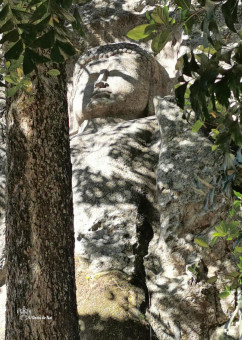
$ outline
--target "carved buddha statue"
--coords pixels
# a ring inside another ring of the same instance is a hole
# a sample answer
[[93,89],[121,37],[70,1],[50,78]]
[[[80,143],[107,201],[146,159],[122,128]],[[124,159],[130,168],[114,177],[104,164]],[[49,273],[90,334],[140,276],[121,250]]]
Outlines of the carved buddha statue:
[[[104,326],[103,333],[106,339],[121,339],[126,338],[145,340],[150,338],[150,328],[140,322],[144,317],[144,305],[148,305],[148,291],[145,280],[144,258],[148,253],[148,247],[153,235],[153,228],[159,229],[159,215],[156,198],[156,173],[160,147],[160,138],[158,122],[154,114],[153,98],[159,95],[166,95],[168,82],[159,65],[150,54],[135,44],[125,43],[115,43],[92,49],[78,60],[74,72],[72,90],[69,96],[69,110],[76,122],[75,131],[81,126],[78,133],[71,138],[73,200],[75,233],[76,237],[75,254],[78,264],[78,270],[82,275],[77,286],[77,295],[83,298],[77,303],[81,311],[80,318],[86,325],[86,329],[80,334],[88,339],[101,338],[95,332],[96,323],[94,315],[99,315],[101,321],[115,319],[122,321],[113,331],[109,321]],[[91,283],[85,277],[95,277],[95,282]],[[110,290],[115,298],[106,295]]]
[[166,95],[168,91],[167,86],[167,74],[155,60],[153,56],[136,44],[128,43],[114,43],[91,49],[83,56],[78,61],[75,67],[73,81],[72,91],[70,101],[70,110],[77,127],[80,126],[84,120],[89,120],[98,117],[116,117],[128,120],[148,116],[154,114],[153,101],[152,101],[156,91],[161,95]]

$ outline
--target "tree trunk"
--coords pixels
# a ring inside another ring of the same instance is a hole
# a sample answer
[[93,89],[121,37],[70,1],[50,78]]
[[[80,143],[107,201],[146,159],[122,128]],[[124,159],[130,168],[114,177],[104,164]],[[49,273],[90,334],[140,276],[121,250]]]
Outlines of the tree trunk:
[[10,106],[7,121],[7,214],[6,218],[7,230],[6,236],[7,252],[7,287],[6,340],[72,340],[79,339],[78,332],[78,319],[76,301],[74,259],[74,238],[71,181],[71,169],[69,145],[68,120],[64,74],[61,69],[61,76],[51,77],[46,75],[47,70],[43,65],[39,71],[39,78],[34,97],[21,94]]

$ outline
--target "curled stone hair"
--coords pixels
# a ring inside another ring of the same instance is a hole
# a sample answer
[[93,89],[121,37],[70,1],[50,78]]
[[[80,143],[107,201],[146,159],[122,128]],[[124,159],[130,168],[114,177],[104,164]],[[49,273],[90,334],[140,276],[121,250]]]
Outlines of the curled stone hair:
[[140,47],[139,45],[132,43],[122,42],[124,43],[113,43],[104,45],[90,49],[82,56],[81,57],[78,62],[81,66],[86,64],[93,60],[96,60],[104,58],[108,58],[112,56],[124,53],[132,54],[141,57],[142,61],[151,61],[153,58],[153,56],[145,50]]

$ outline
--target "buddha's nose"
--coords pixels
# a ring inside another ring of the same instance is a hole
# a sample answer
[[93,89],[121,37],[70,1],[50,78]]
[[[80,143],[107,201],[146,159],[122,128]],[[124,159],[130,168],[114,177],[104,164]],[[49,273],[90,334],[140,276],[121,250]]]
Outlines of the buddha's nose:
[[105,88],[109,86],[108,82],[107,81],[108,75],[108,71],[106,70],[100,74],[97,80],[94,85],[95,88]]

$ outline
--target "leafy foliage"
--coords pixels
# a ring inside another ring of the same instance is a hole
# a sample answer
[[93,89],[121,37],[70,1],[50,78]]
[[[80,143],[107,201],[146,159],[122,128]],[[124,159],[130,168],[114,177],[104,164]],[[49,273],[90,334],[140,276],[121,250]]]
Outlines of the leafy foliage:
[[[81,18],[76,8],[71,11],[73,1],[65,1],[47,0],[43,1],[37,0],[24,0],[20,1],[12,0],[3,0],[0,15],[0,33],[3,33],[0,43],[4,45],[5,54],[4,56],[9,66],[6,66],[0,70],[1,74],[7,74],[4,78],[6,82],[14,86],[9,88],[7,93],[9,97],[13,96],[19,88],[28,92],[30,88],[30,77],[33,72],[37,73],[37,65],[45,63],[61,63],[75,54],[77,51],[72,42],[72,33],[70,29],[70,24],[73,30],[77,30],[82,37],[83,35]],[[48,72],[49,75],[57,76],[56,72]]]
[[242,146],[241,118],[242,82],[242,45],[241,40],[236,44],[228,48],[225,40],[220,33],[215,14],[216,10],[221,9],[226,24],[231,34],[240,37],[236,29],[238,6],[238,0],[227,0],[222,3],[209,0],[199,0],[200,8],[193,7],[190,0],[177,0],[172,2],[173,8],[170,12],[167,6],[157,6],[151,14],[147,13],[146,17],[149,23],[145,25],[139,26],[128,32],[127,36],[133,40],[152,39],[152,47],[154,54],[159,53],[169,41],[175,42],[176,32],[183,28],[186,34],[191,34],[195,20],[201,23],[201,34],[203,38],[202,44],[193,47],[190,53],[186,53],[177,61],[177,68],[181,73],[178,83],[175,87],[175,93],[178,104],[183,111],[192,109],[195,113],[197,121],[193,127],[193,131],[197,131],[203,126],[210,129],[215,144],[213,150],[220,148],[225,154],[230,152],[231,145]]
[[[233,241],[233,253],[234,257],[237,261],[238,271],[227,273],[224,278],[226,281],[225,288],[219,295],[220,298],[224,298],[228,296],[230,292],[239,287],[242,283],[242,243],[241,245],[242,237],[242,229],[241,222],[234,219],[235,214],[239,211],[242,205],[242,194],[234,190],[234,194],[236,198],[233,202],[232,208],[230,212],[227,220],[222,221],[219,225],[215,226],[215,229],[213,233],[213,238],[209,244],[201,238],[195,238],[194,241],[197,244],[202,247],[209,248],[211,249],[214,245],[218,238],[223,238],[227,241]],[[214,277],[214,282],[216,281],[217,277]]]
[[161,7],[162,6],[157,6],[152,13],[151,16],[147,13],[147,19],[150,24],[140,25],[128,32],[127,36],[134,40],[138,40],[146,38],[152,38],[152,48],[155,54],[159,53],[169,40],[172,36],[175,29],[175,21],[170,18],[168,8],[167,6]]

